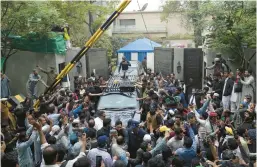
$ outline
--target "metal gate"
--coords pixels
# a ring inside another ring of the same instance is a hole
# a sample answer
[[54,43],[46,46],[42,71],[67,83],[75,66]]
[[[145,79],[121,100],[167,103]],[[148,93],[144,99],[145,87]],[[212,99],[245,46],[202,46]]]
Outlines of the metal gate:
[[197,89],[202,89],[202,84],[203,60],[203,53],[201,48],[185,48],[184,51],[184,80],[186,84],[189,83],[189,79],[191,78],[193,79],[193,83],[192,86]]
[[174,55],[174,49],[172,48],[155,48],[154,51],[154,71],[157,72],[161,72],[163,76],[166,76],[172,73],[173,73],[173,69]]

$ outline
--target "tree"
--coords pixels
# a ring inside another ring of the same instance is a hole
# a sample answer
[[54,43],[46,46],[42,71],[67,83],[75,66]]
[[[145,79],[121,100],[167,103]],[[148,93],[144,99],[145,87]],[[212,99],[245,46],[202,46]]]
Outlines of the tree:
[[117,54],[116,54],[118,50],[126,45],[126,39],[124,37],[120,36],[112,36],[111,39],[112,46],[113,48],[113,52],[112,57],[116,58],[117,56]]
[[5,60],[3,64],[3,72],[7,71],[6,70],[6,66],[7,60],[18,51],[15,48],[12,44],[10,37],[12,35],[24,36],[31,32],[37,32],[41,37],[45,37],[50,30],[53,22],[59,24],[65,21],[60,18],[58,11],[47,2],[36,2],[29,1],[31,2],[19,1],[2,1],[1,4],[2,8],[1,13],[1,30],[2,34],[1,39],[1,55]]
[[235,59],[235,62],[239,62],[242,68],[245,68],[246,62],[244,51],[244,47],[245,43],[249,48],[256,48],[256,1],[232,1],[234,2],[227,1],[223,1],[225,2],[212,3],[212,7],[208,9],[211,16],[212,14],[212,19],[209,23],[210,30],[212,38],[212,41],[210,45],[211,48],[218,49],[224,52],[232,53],[232,58]]
[[71,41],[74,46],[83,46],[86,40],[90,38],[94,33],[106,19],[109,14],[114,11],[114,5],[118,2],[116,1],[112,1],[108,2],[104,1],[103,3],[107,3],[105,4],[101,4],[101,2],[97,1],[90,0],[90,1],[52,1],[51,4],[56,7],[62,16],[66,21],[69,24],[71,36]]
[[197,47],[201,45],[202,45],[202,33],[206,26],[206,21],[208,13],[205,9],[209,5],[209,1],[182,1],[184,2],[178,1],[166,1],[164,5],[162,6],[163,10],[162,15],[161,17],[162,21],[168,21],[168,18],[172,16],[181,15],[182,20],[181,21],[182,25],[189,30],[193,29],[195,46]]

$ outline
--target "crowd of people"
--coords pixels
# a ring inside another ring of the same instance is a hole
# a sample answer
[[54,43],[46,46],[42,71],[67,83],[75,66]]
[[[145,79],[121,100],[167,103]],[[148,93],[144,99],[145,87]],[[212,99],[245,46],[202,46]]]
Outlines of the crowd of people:
[[[200,91],[194,91],[192,83],[184,84],[177,80],[175,74],[164,76],[160,73],[153,73],[149,70],[144,74],[140,75],[137,82],[137,88],[141,91],[142,97],[137,99],[140,103],[141,121],[131,119],[125,128],[121,120],[115,121],[115,127],[111,123],[111,119],[107,117],[104,111],[98,111],[96,106],[106,84],[103,78],[92,75],[87,81],[77,80],[74,92],[59,87],[51,94],[39,95],[40,105],[38,110],[34,110],[30,97],[11,111],[16,116],[17,126],[15,131],[10,128],[8,120],[1,122],[2,133],[1,138],[1,165],[5,167],[125,167],[210,167],[226,166],[233,167],[252,167],[256,165],[256,129],[255,122],[256,118],[255,95],[252,82],[253,78],[250,70],[243,72],[238,70],[235,77],[232,72],[224,71],[214,75],[214,79],[209,79],[209,86]],[[197,82],[190,79],[190,82]]]

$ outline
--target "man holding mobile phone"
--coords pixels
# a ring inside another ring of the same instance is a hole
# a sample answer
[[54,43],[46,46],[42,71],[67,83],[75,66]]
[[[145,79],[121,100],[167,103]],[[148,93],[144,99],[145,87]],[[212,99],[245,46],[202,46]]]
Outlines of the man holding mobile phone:
[[99,165],[99,161],[102,160],[105,166],[106,167],[112,167],[113,163],[111,156],[107,151],[106,148],[105,150],[108,141],[108,137],[104,135],[105,136],[102,136],[98,137],[97,141],[98,147],[96,148],[94,148],[89,151],[87,156],[91,163],[91,166],[96,166],[98,162],[98,166]]

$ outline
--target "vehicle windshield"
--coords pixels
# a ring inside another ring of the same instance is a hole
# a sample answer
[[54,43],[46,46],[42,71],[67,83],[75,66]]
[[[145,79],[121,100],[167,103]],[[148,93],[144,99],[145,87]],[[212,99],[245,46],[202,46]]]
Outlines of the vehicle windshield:
[[98,104],[98,109],[111,108],[118,108],[116,109],[123,108],[137,108],[137,101],[135,95],[130,96],[132,97],[125,96],[127,95],[117,94],[107,94],[109,95],[102,96]]

